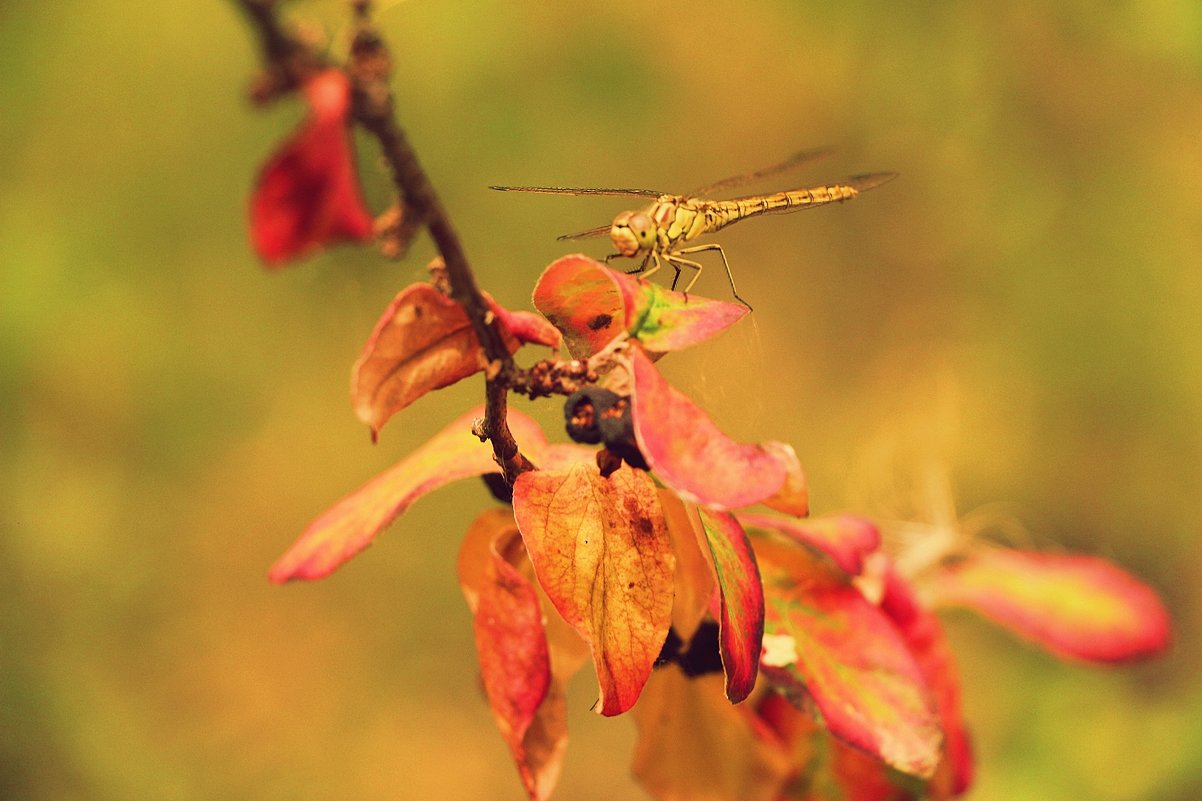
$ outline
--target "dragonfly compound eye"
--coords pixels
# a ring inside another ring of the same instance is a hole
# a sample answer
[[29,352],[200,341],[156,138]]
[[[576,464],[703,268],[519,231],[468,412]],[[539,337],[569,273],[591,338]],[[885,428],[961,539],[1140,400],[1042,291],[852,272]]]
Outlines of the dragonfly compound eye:
[[631,226],[631,219],[637,215],[631,212],[622,212],[615,217],[610,230],[610,237],[619,254],[627,257],[634,256],[639,250],[641,246],[639,240]]
[[629,228],[642,249],[648,249],[655,243],[656,226],[650,216],[642,211],[630,215],[628,223]]

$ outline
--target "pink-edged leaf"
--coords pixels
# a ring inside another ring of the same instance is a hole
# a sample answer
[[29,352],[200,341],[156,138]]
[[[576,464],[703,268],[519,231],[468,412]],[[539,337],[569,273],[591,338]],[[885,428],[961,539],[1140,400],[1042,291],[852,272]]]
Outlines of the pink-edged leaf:
[[[340,501],[310,524],[299,538],[271,568],[269,578],[278,584],[295,579],[315,579],[324,577],[369,545],[378,534],[413,502],[427,493],[455,480],[499,471],[490,446],[471,434],[472,421],[484,413],[481,406],[460,417],[407,457]],[[532,419],[511,409],[508,416],[508,423],[517,441],[534,454],[546,443],[542,431]]]
[[970,737],[963,717],[959,676],[950,647],[938,618],[920,604],[912,588],[891,566],[886,567],[880,608],[893,622],[910,649],[932,694],[944,736],[943,755],[940,766],[932,778],[929,792],[932,798],[955,798],[966,792],[973,780],[974,764]]
[[637,346],[629,349],[634,388],[631,411],[633,427],[639,449],[656,475],[686,501],[717,510],[735,509],[757,503],[778,493],[786,481],[788,470],[777,454],[760,445],[737,443],[722,433],[707,415],[684,395],[667,383],[644,352]]
[[464,541],[459,558],[460,581],[472,612],[476,646],[483,684],[497,726],[510,749],[531,801],[546,801],[558,779],[567,742],[566,703],[561,682],[554,676],[538,592],[526,574],[530,566],[511,512],[507,509],[491,509],[476,519]]
[[939,763],[942,739],[933,705],[921,673],[908,648],[891,621],[840,574],[797,545],[759,537],[755,545],[765,585],[766,615],[761,675],[800,703],[808,699],[816,706],[831,733],[905,773],[929,778]]
[[268,267],[275,267],[323,246],[343,241],[365,241],[372,237],[373,219],[364,202],[358,180],[348,122],[350,107],[350,83],[342,72],[332,69],[317,73],[302,85],[301,90],[310,108],[310,114],[297,131],[272,156],[260,172],[250,200],[250,230],[255,250]]
[[880,546],[880,534],[875,525],[867,519],[851,515],[839,515],[820,517],[803,521],[755,513],[744,513],[737,516],[744,526],[778,532],[802,544],[828,556],[844,571],[850,575],[859,575],[863,570],[865,558]]
[[719,619],[720,651],[725,677],[727,698],[734,704],[744,700],[754,687],[758,672],[764,626],[764,595],[756,560],[748,537],[733,514],[700,510],[702,525],[712,557],[720,591],[720,615]]
[[744,705],[733,706],[723,697],[722,678],[715,673],[689,678],[673,665],[654,671],[638,704],[631,710],[639,730],[632,769],[637,779],[657,801],[776,801],[792,769],[787,751],[776,735]]
[[625,467],[602,479],[595,465],[576,463],[562,469],[525,472],[515,481],[513,501],[515,515],[540,584],[562,617],[590,644],[600,688],[599,712],[605,715],[621,714],[635,703],[666,638],[672,615],[672,590],[675,561],[654,484],[646,473]]
[[774,455],[785,466],[786,478],[780,490],[772,496],[763,500],[763,504],[778,511],[800,517],[809,515],[809,491],[808,480],[793,447],[781,442],[766,441],[761,446]]
[[627,329],[631,336],[640,340],[648,351],[665,352],[680,350],[708,339],[727,329],[750,311],[745,305],[671,291],[636,276],[609,270],[621,290],[626,309]]
[[582,255],[577,254],[560,258],[551,264],[538,279],[533,294],[533,305],[563,334],[566,347],[573,358],[583,359],[597,352],[625,330],[626,315],[623,297],[611,271],[599,262]]
[[973,609],[999,624],[1063,657],[1099,662],[1117,662],[1154,655],[1166,647],[1170,639],[1171,619],[1154,590],[1109,562],[1094,557],[993,549],[976,553],[933,577],[929,587],[934,603],[939,606],[960,606]]
[[[519,344],[536,344],[558,349],[562,340],[560,332],[543,316],[531,312],[507,310],[485,293],[483,293],[486,300],[499,321],[504,335],[507,339],[512,338]],[[514,342],[509,342],[510,349],[515,351]]]
[[769,691],[761,696],[757,705],[757,715],[790,749],[796,772],[795,779],[786,786],[778,801],[917,801],[921,798],[934,800],[946,796],[928,796],[929,789],[923,780],[897,771],[876,758],[831,736],[810,714],[799,709],[777,692]]

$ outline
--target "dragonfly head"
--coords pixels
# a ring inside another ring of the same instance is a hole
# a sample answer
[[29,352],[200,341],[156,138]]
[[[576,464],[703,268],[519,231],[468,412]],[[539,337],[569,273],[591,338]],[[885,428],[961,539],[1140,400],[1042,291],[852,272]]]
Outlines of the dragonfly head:
[[653,249],[656,239],[656,227],[650,216],[643,211],[633,212],[627,211],[619,214],[615,217],[610,230],[610,235],[614,245],[620,255],[628,257],[636,255],[640,251]]

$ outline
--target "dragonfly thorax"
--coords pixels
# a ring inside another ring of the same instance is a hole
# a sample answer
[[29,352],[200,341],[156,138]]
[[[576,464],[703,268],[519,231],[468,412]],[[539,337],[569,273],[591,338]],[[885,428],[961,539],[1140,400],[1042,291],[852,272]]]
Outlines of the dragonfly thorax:
[[610,230],[610,237],[619,254],[628,257],[636,255],[640,251],[652,249],[656,242],[657,226],[649,215],[643,211],[632,212],[626,210],[615,217]]

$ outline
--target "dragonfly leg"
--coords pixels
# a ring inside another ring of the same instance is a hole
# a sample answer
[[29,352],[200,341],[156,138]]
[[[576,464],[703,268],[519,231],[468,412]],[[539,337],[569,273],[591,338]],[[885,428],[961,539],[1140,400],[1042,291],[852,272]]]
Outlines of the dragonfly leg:
[[692,278],[683,291],[686,296],[699,277],[703,269],[703,265],[693,260],[682,258],[676,253],[667,254],[666,258],[676,271],[676,273],[670,289],[675,290],[681,274],[681,268],[686,266],[692,268],[696,271]]
[[[709,243],[678,250],[675,254],[697,253],[703,251],[716,250],[719,254],[723,263],[734,298],[745,306],[750,310],[753,308],[741,297],[737,291],[731,270],[723,249],[718,243]],[[685,289],[686,294],[700,274],[700,265],[698,265],[698,273]],[[696,262],[691,262],[691,264],[696,264]]]
[[[651,250],[638,268],[628,271],[628,274],[635,275],[639,275],[644,279],[648,278],[662,268],[662,263],[657,251]],[[649,263],[653,263],[649,269],[648,265]]]

